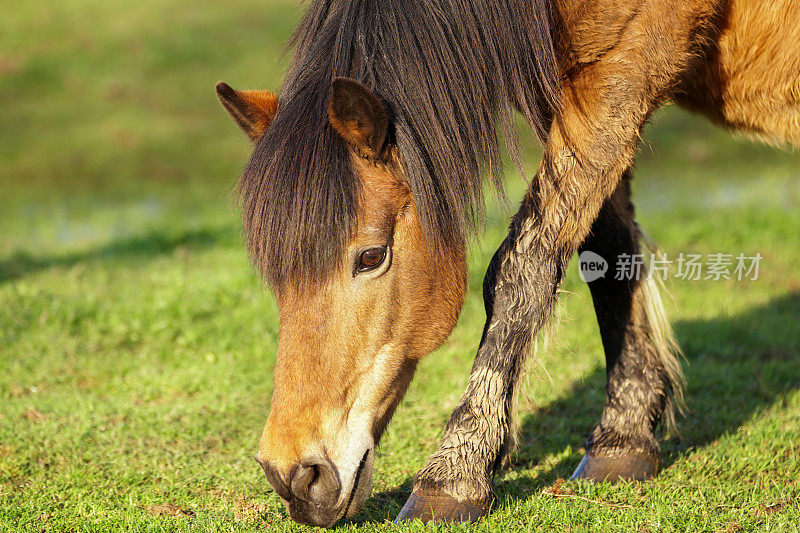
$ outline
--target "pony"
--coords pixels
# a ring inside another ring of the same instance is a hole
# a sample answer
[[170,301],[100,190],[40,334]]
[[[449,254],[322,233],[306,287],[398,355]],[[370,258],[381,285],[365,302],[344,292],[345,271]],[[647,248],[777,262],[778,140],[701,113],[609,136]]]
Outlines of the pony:
[[[255,145],[238,183],[243,225],[252,262],[276,297],[281,317],[271,409],[255,457],[295,521],[327,527],[358,512],[370,492],[375,449],[422,358],[446,340],[458,318],[466,290],[466,243],[482,222],[484,177],[502,192],[501,136],[521,172],[514,118],[519,113],[543,145],[543,157],[504,239],[488,266],[483,285],[486,322],[466,391],[447,423],[440,446],[414,478],[413,490],[397,520],[476,520],[492,510],[492,478],[514,446],[514,395],[534,338],[550,316],[567,263],[576,252],[591,251],[607,259],[642,251],[642,234],[635,220],[630,184],[638,137],[652,112],[668,100],[705,115],[718,124],[779,143],[800,145],[800,1],[788,0],[312,0],[290,42],[292,61],[279,95],[264,90],[238,91],[221,82],[215,88],[221,103]],[[599,278],[589,283],[607,362],[606,404],[572,478],[598,481],[645,480],[657,475],[661,454],[655,428],[670,423],[681,406],[683,381],[675,342],[655,286],[643,276],[638,279]]]

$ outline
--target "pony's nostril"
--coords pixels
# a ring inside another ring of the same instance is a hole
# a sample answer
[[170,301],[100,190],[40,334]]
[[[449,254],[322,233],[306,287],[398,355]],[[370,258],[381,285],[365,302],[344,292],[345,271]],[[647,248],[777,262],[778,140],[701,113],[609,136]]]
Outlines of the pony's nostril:
[[310,502],[310,488],[317,476],[316,467],[314,466],[307,466],[299,465],[295,470],[291,479],[291,491],[293,496],[303,501]]
[[331,508],[337,503],[341,488],[336,470],[328,460],[308,460],[304,461],[296,467],[291,477],[290,486],[292,496],[302,501],[322,507]]

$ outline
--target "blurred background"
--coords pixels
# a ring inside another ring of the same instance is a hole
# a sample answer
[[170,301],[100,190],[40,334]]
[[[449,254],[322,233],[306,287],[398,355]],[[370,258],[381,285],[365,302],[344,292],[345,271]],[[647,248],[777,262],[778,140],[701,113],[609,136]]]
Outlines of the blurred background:
[[[221,79],[238,88],[278,89],[287,63],[281,51],[301,12],[293,0],[144,0],[122,3],[109,0],[0,1],[0,442],[0,525],[62,529],[88,527],[254,528],[284,523],[285,513],[251,458],[268,409],[279,319],[272,298],[251,270],[242,242],[232,187],[250,152],[250,145],[219,106],[213,87]],[[796,478],[798,454],[782,434],[800,420],[798,388],[800,293],[800,155],[738,139],[699,118],[669,106],[656,114],[646,133],[636,167],[635,197],[643,226],[668,255],[726,253],[764,256],[759,281],[669,281],[669,309],[688,360],[690,414],[682,425],[683,438],[667,441],[665,462],[681,475],[720,480],[719,464],[732,465],[736,476],[756,479],[765,469],[779,476],[759,481],[754,501],[795,497],[786,484]],[[523,436],[514,467],[499,483],[500,500],[541,524],[559,515],[562,504],[542,495],[541,488],[570,473],[602,405],[604,370],[590,299],[572,265],[556,327],[522,394]],[[526,185],[508,168],[510,203],[501,205],[490,195],[489,224],[470,254],[470,292],[457,330],[441,350],[427,360],[381,446],[373,497],[352,527],[394,516],[410,489],[410,478],[436,446],[440,431],[465,384],[483,322],[479,280]],[[761,516],[720,508],[696,524],[763,523]],[[528,172],[534,173],[540,155],[530,135],[523,132]],[[689,515],[697,494],[670,486]],[[494,520],[509,527],[512,511],[499,511]],[[614,517],[590,506],[597,524]],[[785,457],[770,469],[757,462],[767,457]],[[633,527],[649,515],[632,513],[626,518]],[[711,499],[730,500],[724,488]]]

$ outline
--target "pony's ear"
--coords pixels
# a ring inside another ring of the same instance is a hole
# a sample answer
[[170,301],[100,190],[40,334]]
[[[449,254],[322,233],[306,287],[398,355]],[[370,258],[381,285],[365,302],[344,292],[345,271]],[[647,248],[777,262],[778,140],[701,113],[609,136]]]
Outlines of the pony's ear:
[[389,127],[389,120],[386,105],[370,89],[357,81],[349,78],[340,77],[333,80],[331,101],[329,111],[329,119],[334,129],[350,144],[358,150],[373,156],[379,156],[386,140]]
[[216,84],[216,93],[224,108],[253,142],[258,140],[273,120],[277,110],[278,100],[275,94],[269,91],[261,90],[251,90],[237,91],[222,81]]

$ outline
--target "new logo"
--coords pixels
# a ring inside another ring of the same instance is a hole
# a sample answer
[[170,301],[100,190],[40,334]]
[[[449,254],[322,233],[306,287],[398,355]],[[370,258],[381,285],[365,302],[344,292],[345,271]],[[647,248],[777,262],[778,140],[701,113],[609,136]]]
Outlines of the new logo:
[[579,275],[584,282],[591,282],[604,277],[609,268],[606,260],[599,255],[591,251],[584,251],[579,256],[579,261],[578,265],[579,269]]

